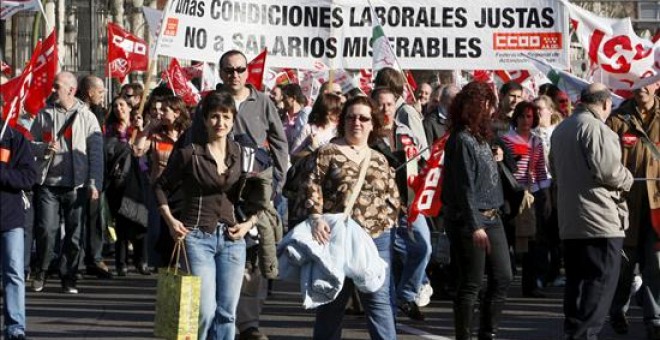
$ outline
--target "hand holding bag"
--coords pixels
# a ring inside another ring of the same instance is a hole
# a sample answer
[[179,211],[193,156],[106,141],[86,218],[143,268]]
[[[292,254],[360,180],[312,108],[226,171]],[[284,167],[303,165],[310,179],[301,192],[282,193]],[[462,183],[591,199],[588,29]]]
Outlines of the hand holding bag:
[[[198,331],[200,300],[201,278],[190,274],[190,267],[186,253],[184,239],[176,242],[169,266],[159,269],[157,289],[156,308],[154,327],[154,335],[161,338],[180,340],[198,340]],[[179,272],[178,265],[181,252],[184,256],[184,263],[188,273]]]
[[535,165],[533,161],[534,155],[534,146],[537,145],[535,138],[537,137],[532,137],[532,145],[529,163],[528,164],[528,176],[529,186],[524,190],[522,200],[518,210],[518,213],[514,219],[515,230],[516,234],[516,251],[520,253],[524,253],[528,251],[529,247],[529,241],[534,239],[536,234],[536,216],[534,202],[534,197],[531,191],[531,185],[534,181],[534,167]]

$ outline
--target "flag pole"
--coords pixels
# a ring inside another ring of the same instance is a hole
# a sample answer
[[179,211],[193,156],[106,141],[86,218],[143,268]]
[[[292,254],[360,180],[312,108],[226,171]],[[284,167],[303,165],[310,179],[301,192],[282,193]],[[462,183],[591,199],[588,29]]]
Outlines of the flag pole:
[[52,27],[49,22],[45,12],[45,10],[43,6],[42,1],[36,1],[38,2],[40,11],[44,19],[44,21],[46,25],[47,31],[49,31],[53,28]]
[[2,141],[6,130],[8,126],[8,123],[12,117],[12,112],[10,109],[10,111],[3,123],[2,129],[0,132],[0,141]]
[[[412,92],[412,87],[409,83],[407,77],[407,76],[400,64],[396,55],[389,44],[388,42],[388,46],[391,52],[394,57],[394,60],[401,73],[404,78],[406,87],[411,94],[415,102],[416,101],[418,101],[413,90]],[[378,20],[378,19],[375,15],[376,13],[371,2],[371,0],[367,0],[368,6],[370,7],[372,14],[372,23],[373,21],[374,20]],[[372,74],[375,73],[373,69],[373,64],[372,67]],[[405,102],[405,97],[404,100]]]
[[166,27],[166,23],[164,22],[170,12],[172,0],[168,0],[161,20],[161,25],[159,33],[156,39],[156,43],[154,49],[153,57],[149,64],[147,78],[145,82],[145,89],[142,94],[140,105],[138,110],[138,114],[142,114],[145,106],[146,98],[149,92],[149,86],[151,82],[153,70],[155,69],[158,58],[158,52],[161,42],[161,38]]

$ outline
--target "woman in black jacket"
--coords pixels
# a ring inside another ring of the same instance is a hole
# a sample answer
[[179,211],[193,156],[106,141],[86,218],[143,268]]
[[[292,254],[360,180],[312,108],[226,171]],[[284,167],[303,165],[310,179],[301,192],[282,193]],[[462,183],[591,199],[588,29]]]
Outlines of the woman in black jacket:
[[148,191],[147,164],[144,156],[140,157],[135,156],[133,135],[143,124],[142,117],[133,111],[127,100],[122,97],[116,97],[112,104],[110,113],[106,122],[105,135],[106,163],[106,179],[105,184],[109,207],[114,218],[117,237],[115,244],[115,256],[117,275],[126,277],[127,271],[128,241],[133,245],[133,263],[138,273],[145,275],[151,275],[147,263],[148,249],[146,243],[146,237],[148,222],[147,195]]
[[495,158],[488,142],[493,134],[490,126],[491,114],[495,111],[496,97],[486,83],[472,82],[465,86],[458,94],[450,108],[450,136],[446,144],[444,164],[442,199],[446,226],[452,245],[452,256],[457,265],[459,275],[457,296],[454,305],[456,340],[471,339],[471,324],[474,306],[476,302],[484,273],[488,275],[488,285],[480,305],[481,322],[478,339],[494,339],[507,290],[512,278],[507,242],[499,211],[503,203],[502,187]]

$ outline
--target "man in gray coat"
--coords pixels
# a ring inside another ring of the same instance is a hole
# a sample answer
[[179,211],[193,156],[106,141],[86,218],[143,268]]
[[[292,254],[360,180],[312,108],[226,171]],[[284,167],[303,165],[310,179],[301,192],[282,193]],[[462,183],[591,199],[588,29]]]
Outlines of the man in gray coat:
[[34,154],[41,169],[40,185],[35,190],[35,204],[36,214],[35,223],[37,254],[36,274],[31,287],[36,293],[43,290],[47,271],[54,252],[61,219],[64,219],[64,237],[59,266],[59,273],[64,293],[77,294],[76,278],[81,252],[80,245],[82,214],[88,202],[98,200],[103,178],[103,142],[99,123],[88,107],[74,96],[77,88],[76,76],[69,72],[61,72],[56,76],[53,88],[52,102],[38,114],[31,128],[31,133],[34,139],[32,146]]
[[633,175],[621,164],[621,151],[617,135],[604,122],[612,110],[612,102],[609,90],[602,84],[594,83],[581,93],[581,105],[576,108],[573,114],[559,125],[552,134],[551,170],[558,187],[559,229],[565,252],[566,263],[565,267],[567,279],[564,296],[564,331],[566,339],[597,339],[612,300],[620,270],[621,252],[628,216],[627,207],[622,194],[629,191],[633,183]]

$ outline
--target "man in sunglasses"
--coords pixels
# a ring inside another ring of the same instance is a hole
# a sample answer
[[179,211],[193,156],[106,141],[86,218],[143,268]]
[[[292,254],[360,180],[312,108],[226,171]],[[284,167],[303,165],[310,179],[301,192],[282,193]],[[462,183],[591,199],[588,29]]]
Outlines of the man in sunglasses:
[[[238,112],[233,129],[234,139],[243,145],[257,147],[257,161],[266,172],[272,165],[272,173],[275,183],[273,196],[280,196],[287,169],[288,155],[288,145],[281,120],[275,106],[268,96],[258,91],[251,85],[246,84],[247,78],[247,60],[244,54],[236,50],[225,52],[220,59],[220,77],[224,83],[223,89],[229,91],[234,98]],[[240,333],[240,339],[261,340],[269,338],[259,331],[259,316],[262,306],[267,294],[267,281],[261,274],[257,265],[247,269],[238,306],[236,324]],[[248,254],[256,251],[256,247],[248,248]],[[260,155],[268,155],[265,160]],[[266,214],[258,214],[261,218]]]

